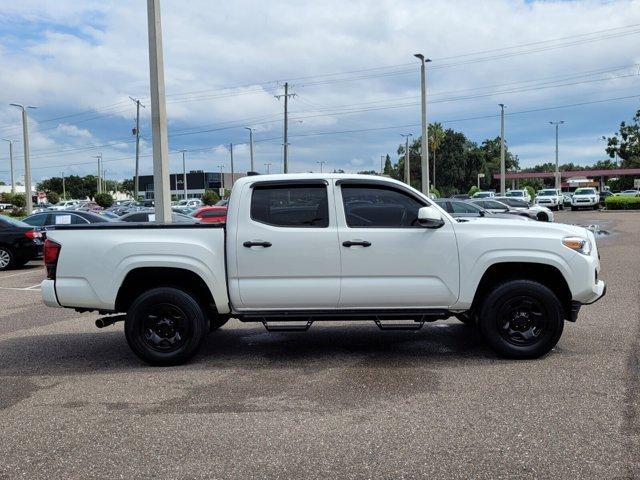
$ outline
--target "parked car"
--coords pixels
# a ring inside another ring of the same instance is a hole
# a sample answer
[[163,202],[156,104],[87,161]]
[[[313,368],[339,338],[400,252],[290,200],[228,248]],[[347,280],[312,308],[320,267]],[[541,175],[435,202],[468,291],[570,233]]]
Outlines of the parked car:
[[532,218],[539,221],[543,221],[554,222],[554,214],[550,209],[544,206],[535,204],[532,205],[516,198],[506,197],[496,197],[491,200],[495,200],[508,206],[512,210],[521,213],[525,213]]
[[[629,196],[636,197],[640,196],[640,190],[636,189],[631,189],[629,190],[625,190],[619,193],[620,196]],[[601,192],[601,196],[603,192]]]
[[564,197],[560,189],[543,189],[538,191],[536,196],[535,203],[538,205],[546,207],[552,210],[564,210]]
[[13,204],[9,203],[0,203],[0,210],[6,210],[11,209],[13,208]]
[[595,188],[591,187],[581,187],[583,188],[578,188],[573,192],[571,208],[572,211],[578,210],[580,208],[590,208],[596,210],[599,208],[599,195]]
[[50,211],[35,213],[23,219],[23,222],[34,227],[45,227],[59,225],[71,225],[108,222],[110,219],[102,215],[96,213],[79,210],[59,211]]
[[487,198],[491,198],[497,195],[492,191],[477,191],[479,192],[475,192],[472,196],[473,199]]
[[192,198],[190,199],[184,199],[179,201],[176,205],[172,206],[172,211],[185,214],[192,210],[197,209],[203,206],[202,200],[198,198]]
[[469,201],[492,213],[515,215],[525,216],[532,219],[537,220],[537,215],[533,212],[518,210],[510,207],[504,203],[491,198],[492,199],[473,199]]
[[[120,217],[118,221],[127,222],[155,222],[156,217],[155,210],[147,210],[145,211],[139,211],[128,213]],[[172,223],[200,223],[199,220],[189,216],[174,212],[172,212]]]
[[227,206],[229,201],[228,199],[221,199],[214,205],[217,206]]
[[[176,225],[112,223],[62,226],[50,232],[45,249],[46,278],[40,286],[45,305],[105,313],[96,323],[100,328],[123,319],[125,336],[134,353],[150,364],[168,365],[182,363],[194,356],[211,330],[221,327],[229,318],[263,323],[269,331],[306,330],[315,320],[374,320],[382,328],[420,328],[425,322],[454,316],[477,326],[482,337],[500,355],[511,358],[537,358],[553,349],[562,334],[565,320],[575,321],[582,305],[595,302],[605,294],[594,233],[579,226],[487,218],[458,222],[419,191],[395,180],[375,176],[327,174],[289,174],[244,177],[236,181],[231,194],[227,224]],[[398,326],[387,321],[399,318],[409,322]]]
[[21,266],[30,261],[42,256],[43,246],[42,237],[41,233],[35,230],[32,226],[4,215],[0,215],[0,271]]
[[529,221],[530,219],[526,216],[515,215],[506,213],[494,213],[484,209],[475,203],[456,199],[455,197],[450,199],[446,198],[439,198],[434,200],[435,203],[442,208],[454,218],[475,218],[488,216],[492,218],[499,218],[512,220],[515,219],[519,219]]
[[80,204],[81,200],[63,200],[48,208],[51,210],[68,210],[73,208]]
[[198,209],[191,213],[192,217],[196,218],[205,223],[215,223],[226,222],[227,214],[227,207],[211,206],[206,206]]
[[468,194],[456,194],[452,196],[452,198],[462,200],[467,200],[471,198]]
[[521,200],[530,204],[532,201],[531,195],[529,193],[527,189],[515,190],[516,189],[512,190],[508,190],[505,194],[506,197]]

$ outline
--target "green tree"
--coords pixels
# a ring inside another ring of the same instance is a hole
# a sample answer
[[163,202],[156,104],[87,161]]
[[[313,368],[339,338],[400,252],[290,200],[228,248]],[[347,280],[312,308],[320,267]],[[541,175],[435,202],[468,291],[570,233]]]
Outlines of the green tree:
[[389,154],[387,154],[385,160],[384,165],[383,174],[392,177],[394,174],[394,167],[391,161]]
[[100,206],[104,208],[108,208],[113,205],[114,200],[110,193],[100,193],[96,195],[95,196],[95,202]]
[[436,184],[436,170],[437,172],[436,164],[437,152],[443,142],[445,137],[445,133],[441,123],[438,122],[428,125],[428,132],[429,146],[431,147],[432,159],[432,167],[430,179],[432,184],[435,186]]
[[20,210],[26,206],[26,199],[25,195],[20,193],[15,193],[17,194],[13,195],[11,203]]
[[215,191],[208,189],[203,193],[202,200],[205,205],[215,205],[220,199],[219,195]]
[[474,185],[469,189],[468,194],[470,197],[477,192],[481,190],[475,185]]
[[627,124],[624,120],[620,124],[619,131],[612,136],[607,138],[603,137],[607,140],[607,146],[605,150],[610,158],[620,157],[620,166],[623,168],[640,168],[640,108],[636,112],[630,124]]
[[60,200],[59,195],[54,191],[50,191],[46,193],[47,199],[47,201],[52,204],[55,204],[59,202]]

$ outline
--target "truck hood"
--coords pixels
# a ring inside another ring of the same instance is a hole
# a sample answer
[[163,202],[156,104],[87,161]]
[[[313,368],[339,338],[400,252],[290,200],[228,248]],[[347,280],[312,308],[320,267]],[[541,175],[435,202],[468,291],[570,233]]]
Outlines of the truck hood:
[[511,220],[503,218],[498,219],[494,219],[490,217],[476,217],[472,218],[468,218],[466,222],[456,222],[456,228],[465,225],[463,228],[472,228],[474,224],[480,227],[495,227],[496,230],[518,230],[522,237],[535,237],[541,235],[553,235],[555,232],[559,238],[567,236],[574,235],[590,238],[590,233],[586,228],[578,226],[559,223],[534,221],[524,222],[520,220]]

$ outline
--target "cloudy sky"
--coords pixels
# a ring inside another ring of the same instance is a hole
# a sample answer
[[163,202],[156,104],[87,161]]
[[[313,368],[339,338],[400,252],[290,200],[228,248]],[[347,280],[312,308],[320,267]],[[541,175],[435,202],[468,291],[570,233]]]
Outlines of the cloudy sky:
[[[287,80],[296,96],[290,100],[290,155],[292,171],[318,170],[318,161],[326,161],[326,168],[353,171],[379,168],[381,154],[394,153],[403,133],[419,134],[419,64],[412,54],[422,52],[433,60],[429,65],[429,119],[461,131],[476,143],[499,134],[498,102],[506,104],[506,139],[525,167],[554,158],[554,132],[548,121],[565,120],[560,136],[561,160],[585,165],[604,158],[601,136],[610,134],[640,106],[640,0],[533,2],[515,0],[343,1],[254,1],[162,0],[162,13],[166,87],[172,170],[182,169],[179,150],[187,149],[188,169],[218,170],[220,164],[229,169],[228,143],[235,143],[236,170],[249,169],[247,126],[254,128],[256,169],[263,171],[268,162],[272,173],[282,170],[282,101],[275,98]],[[95,155],[102,152],[109,179],[133,176],[135,107],[129,96],[142,99],[141,173],[151,173],[146,1],[26,0],[0,4],[0,137],[13,139],[18,176],[23,174],[20,114],[9,102],[38,106],[30,112],[30,146],[34,181],[54,175],[95,173]],[[0,144],[0,180],[9,182],[8,144]]]

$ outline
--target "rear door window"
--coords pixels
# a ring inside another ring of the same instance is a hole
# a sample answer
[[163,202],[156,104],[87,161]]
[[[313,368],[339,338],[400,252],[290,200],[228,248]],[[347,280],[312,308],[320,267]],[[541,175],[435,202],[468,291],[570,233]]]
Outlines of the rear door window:
[[300,184],[274,185],[261,186],[257,184],[253,188],[251,199],[251,217],[254,221],[274,226],[281,227],[324,228],[329,226],[329,217],[327,187],[323,184],[313,185]]

